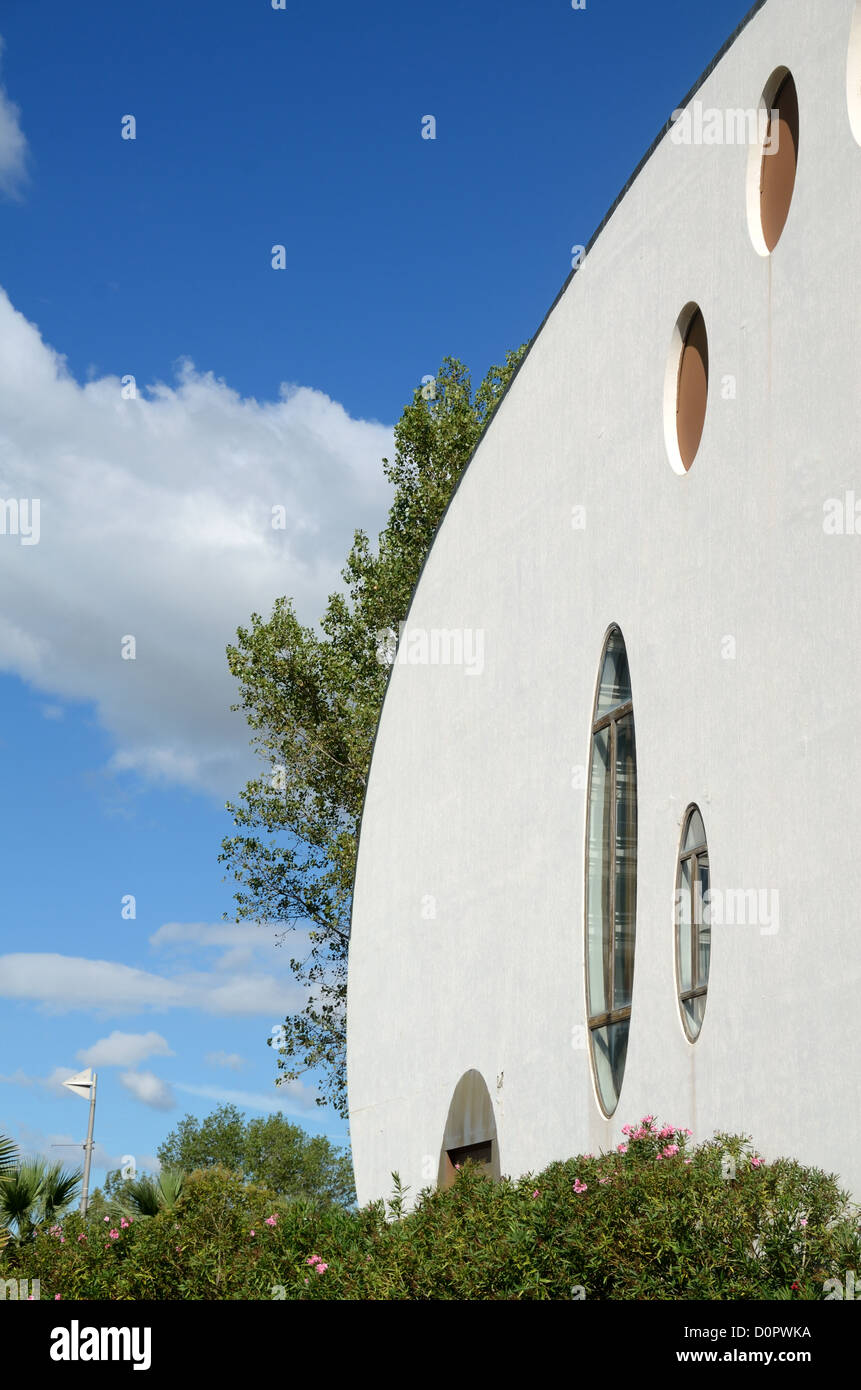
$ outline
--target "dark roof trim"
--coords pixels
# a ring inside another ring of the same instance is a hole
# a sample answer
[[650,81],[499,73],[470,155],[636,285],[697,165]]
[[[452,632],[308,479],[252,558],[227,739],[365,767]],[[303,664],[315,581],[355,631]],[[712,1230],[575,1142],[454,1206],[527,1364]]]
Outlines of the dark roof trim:
[[[493,414],[458,479],[440,521],[422,565],[410,598],[404,620],[408,618],[425,566],[462,481],[486,433],[527,358],[534,344],[578,270],[572,269],[544,317],[494,409]],[[768,0],[756,0],[736,29],[725,42],[680,103],[676,109],[685,108],[758,12],[765,6]],[[671,116],[653,141],[588,242],[585,255],[589,252],[647,163],[673,124]],[[393,662],[381,704],[372,745],[369,778],[378,734],[392,673],[396,667]],[[367,787],[357,830],[357,866],[362,824],[367,793]],[[353,903],[351,898],[351,915],[350,928],[352,932],[352,909]]]

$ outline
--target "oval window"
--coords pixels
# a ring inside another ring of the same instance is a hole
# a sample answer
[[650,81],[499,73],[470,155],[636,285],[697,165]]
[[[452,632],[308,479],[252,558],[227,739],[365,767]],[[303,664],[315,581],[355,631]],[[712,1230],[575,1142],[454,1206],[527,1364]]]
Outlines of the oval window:
[[626,1062],[632,997],[636,922],[637,818],[635,736],[628,660],[621,630],[612,627],[605,642],[593,714],[587,820],[586,943],[586,984],[588,1025],[592,1061],[598,1096],[603,1110],[609,1117],[617,1106]]
[[763,256],[769,255],[778,243],[787,220],[793,196],[796,179],[799,143],[799,110],[797,89],[791,73],[782,67],[772,77],[766,87],[760,105],[760,144],[752,146],[748,178],[748,215],[751,234],[756,250]]
[[688,809],[684,818],[676,881],[675,934],[678,995],[683,1023],[689,1040],[694,1041],[700,1033],[705,1009],[710,962],[711,937],[709,856],[703,821],[699,808],[692,804]]
[[689,302],[677,319],[672,338],[665,379],[664,411],[665,417],[665,439],[669,460],[675,472],[682,475],[689,470],[699,449],[705,422],[708,396],[709,366],[708,340],[704,318],[698,305]]

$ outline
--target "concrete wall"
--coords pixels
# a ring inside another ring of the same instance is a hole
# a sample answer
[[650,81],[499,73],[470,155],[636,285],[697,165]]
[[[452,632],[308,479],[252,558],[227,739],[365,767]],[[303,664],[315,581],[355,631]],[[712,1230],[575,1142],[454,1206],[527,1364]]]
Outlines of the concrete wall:
[[[826,535],[823,505],[861,487],[861,153],[847,111],[846,68],[855,0],[768,0],[695,94],[706,108],[754,107],[778,65],[792,70],[801,106],[798,177],[789,219],[772,257],[757,253],[747,224],[747,146],[679,146],[667,134],[617,207],[549,317],[465,474],[430,553],[409,613],[408,628],[482,630],[484,668],[395,663],[378,730],[362,827],[354,904],[348,1004],[348,1071],[352,1138],[359,1202],[390,1194],[393,1169],[416,1191],[436,1179],[446,1118],[458,1078],[475,1067],[494,1101],[502,1173],[514,1175],[619,1142],[621,1125],[651,1111],[705,1139],[717,1128],[749,1132],[766,1158],[784,1153],[833,1171],[861,1195],[861,917],[856,869],[861,823],[861,506],[855,534]],[[639,827],[637,936],[630,1045],[619,1105],[608,1121],[598,1105],[585,1033],[584,932],[585,783],[594,689],[608,624],[620,625],[630,661],[637,746]],[[778,890],[779,924],[714,927],[707,1009],[698,1041],[686,1040],[675,991],[673,898],[682,816],[692,800],[703,810],[715,889]],[[673,326],[687,302],[700,304],[710,340],[709,406],[702,442],[690,473],[674,473],[665,448],[664,387]],[[721,398],[726,376],[737,378],[736,399]],[[572,527],[572,507],[585,507],[585,529]]]

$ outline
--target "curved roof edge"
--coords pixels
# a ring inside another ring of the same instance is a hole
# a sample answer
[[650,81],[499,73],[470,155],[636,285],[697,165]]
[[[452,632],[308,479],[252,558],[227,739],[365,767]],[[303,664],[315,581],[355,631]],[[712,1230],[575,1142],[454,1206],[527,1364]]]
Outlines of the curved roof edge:
[[[544,316],[498,401],[475,447],[466,462],[457,480],[432,538],[411,593],[404,620],[408,619],[425,567],[463,479],[497,413],[545,325],[577,272],[573,267]],[[685,108],[760,10],[767,4],[769,0],[755,0],[740,23],[723,44],[675,109]],[[589,240],[583,256],[587,255],[673,124],[671,114],[646,151]],[[350,940],[352,937],[353,911],[355,896],[355,873],[357,869],[362,827],[375,749],[392,674],[395,668],[394,662],[391,667],[381,703],[371,748],[367,782],[357,829],[356,858],[350,916]]]

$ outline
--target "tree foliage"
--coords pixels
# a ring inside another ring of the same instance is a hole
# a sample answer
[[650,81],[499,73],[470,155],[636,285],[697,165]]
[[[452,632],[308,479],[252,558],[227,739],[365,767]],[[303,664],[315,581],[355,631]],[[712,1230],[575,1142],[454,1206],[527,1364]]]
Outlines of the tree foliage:
[[240,703],[266,771],[247,785],[238,804],[228,804],[238,832],[224,840],[220,857],[236,881],[236,918],[301,930],[302,949],[290,960],[293,973],[305,990],[305,1007],[285,1019],[278,1046],[281,1081],[296,1080],[305,1070],[320,1069],[323,1079],[319,1104],[329,1102],[346,1115],[345,1058],[345,1008],[350,915],[359,823],[375,731],[390,667],[380,652],[381,636],[405,620],[414,587],[438,525],[465,466],[527,347],[523,345],[490,370],[474,394],[468,370],[454,358],[444,359],[431,394],[418,387],[395,429],[395,460],[383,459],[384,472],[394,490],[388,521],[374,551],[365,532],[358,530],[343,572],[344,590],[331,595],[318,629],[301,624],[288,597],[278,599],[268,619],[255,613],[228,649],[228,663],[240,689]]
[[311,1136],[279,1114],[255,1118],[246,1122],[243,1114],[234,1105],[224,1105],[201,1121],[188,1113],[157,1151],[163,1169],[190,1171],[221,1167],[240,1174],[245,1182],[261,1184],[285,1199],[348,1205],[355,1200],[351,1159],[323,1136]]

